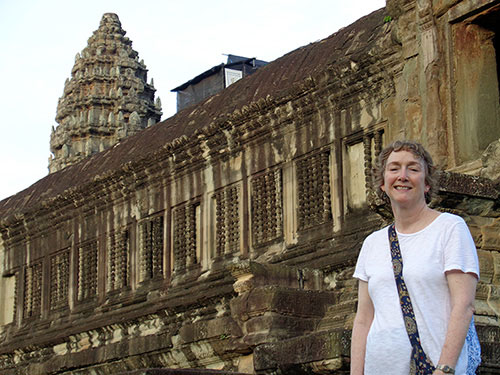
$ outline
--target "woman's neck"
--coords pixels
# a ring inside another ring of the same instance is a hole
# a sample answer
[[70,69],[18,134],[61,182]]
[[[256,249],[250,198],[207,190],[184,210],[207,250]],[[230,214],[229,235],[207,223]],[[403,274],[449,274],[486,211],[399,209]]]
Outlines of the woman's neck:
[[415,207],[408,208],[402,207],[393,207],[393,211],[395,219],[396,229],[401,233],[411,234],[419,231],[423,229],[433,221],[440,213],[428,207],[428,206],[424,203]]

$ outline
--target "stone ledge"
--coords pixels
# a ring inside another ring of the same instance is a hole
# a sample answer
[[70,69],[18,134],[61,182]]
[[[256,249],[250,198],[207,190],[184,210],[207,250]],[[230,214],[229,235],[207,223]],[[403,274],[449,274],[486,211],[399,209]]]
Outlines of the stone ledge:
[[478,176],[474,176],[451,172],[441,172],[439,176],[439,191],[449,193],[463,194],[478,197],[496,200],[499,196],[499,190],[492,180]]
[[323,367],[321,373],[327,374],[331,373],[340,374],[344,370],[348,371],[349,362],[347,358],[350,354],[350,331],[342,329],[324,331],[304,336],[296,337],[288,340],[260,345],[254,350],[254,365],[257,373],[267,374],[279,369],[285,374],[293,372],[295,368],[309,368],[313,369],[319,366]]
[[117,375],[207,375],[214,374],[221,375],[248,375],[250,374],[237,373],[224,371],[220,370],[204,369],[162,369],[158,368],[156,369],[144,369],[136,370],[124,373]]

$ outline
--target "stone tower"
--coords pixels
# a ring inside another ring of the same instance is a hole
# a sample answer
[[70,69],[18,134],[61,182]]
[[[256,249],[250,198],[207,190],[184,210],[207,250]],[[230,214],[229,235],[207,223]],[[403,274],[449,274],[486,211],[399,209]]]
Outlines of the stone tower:
[[158,122],[162,116],[160,99],[153,100],[155,91],[152,80],[147,84],[147,70],[143,61],[138,61],[138,53],[132,49],[132,41],[126,36],[117,14],[105,13],[102,18],[99,27],[89,39],[87,47],[75,56],[75,63],[71,73],[71,79],[66,80],[63,94],[58,103],[56,119],[58,126],[52,129],[50,147],[52,154],[49,159],[49,173],[55,172],[84,158],[101,151],[117,143],[122,139]]

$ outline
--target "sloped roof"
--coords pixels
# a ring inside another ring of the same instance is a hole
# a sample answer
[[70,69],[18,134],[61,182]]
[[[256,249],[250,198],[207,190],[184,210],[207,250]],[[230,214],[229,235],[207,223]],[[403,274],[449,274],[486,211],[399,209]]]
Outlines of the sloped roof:
[[173,92],[181,91],[191,85],[194,85],[206,78],[220,71],[223,67],[230,68],[236,65],[243,64],[250,64],[253,60],[257,67],[261,67],[267,64],[267,62],[253,58],[249,58],[238,56],[232,55],[228,55],[227,64],[222,63],[211,68],[177,87],[170,91]]
[[323,71],[328,67],[349,59],[357,61],[383,33],[385,7],[364,17],[324,39],[299,48],[266,65],[253,74],[239,81],[217,94],[194,106],[186,108],[175,115],[140,132],[122,141],[113,147],[71,166],[49,175],[17,194],[0,201],[0,218],[6,219],[12,215],[28,211],[48,199],[54,198],[69,189],[75,189],[101,176],[120,169],[126,164],[144,159],[181,136],[190,136],[196,131],[209,125],[218,117],[232,113],[237,109],[268,96],[279,98],[285,95],[297,84]]

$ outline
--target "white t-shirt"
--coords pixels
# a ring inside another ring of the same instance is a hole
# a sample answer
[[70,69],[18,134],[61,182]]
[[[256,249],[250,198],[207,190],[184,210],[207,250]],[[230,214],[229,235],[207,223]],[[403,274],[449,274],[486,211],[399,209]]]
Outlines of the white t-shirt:
[[[460,270],[466,273],[471,272],[479,276],[479,264],[475,245],[465,222],[459,216],[443,213],[424,229],[418,232],[410,234],[397,233],[403,261],[403,276],[411,298],[422,345],[435,366],[438,362],[444,341],[451,309],[450,296],[445,272],[451,270]],[[370,234],[364,241],[353,276],[368,283],[368,291],[374,306],[374,318],[367,337],[365,361],[365,375],[405,375],[409,373],[411,347],[404,324],[392,267],[387,227]],[[467,345],[464,346],[456,366],[456,375],[466,374]]]

